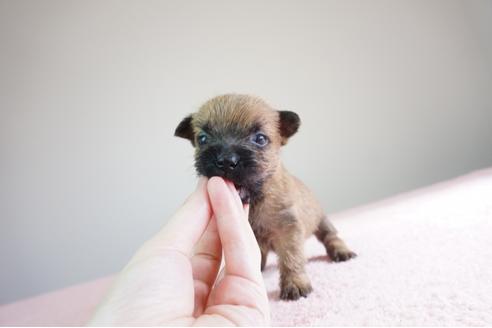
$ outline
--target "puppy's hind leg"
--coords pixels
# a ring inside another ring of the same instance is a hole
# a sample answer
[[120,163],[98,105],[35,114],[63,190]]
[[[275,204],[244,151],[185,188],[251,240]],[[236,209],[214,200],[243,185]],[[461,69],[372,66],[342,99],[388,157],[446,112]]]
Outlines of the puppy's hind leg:
[[317,238],[325,247],[328,254],[332,261],[337,262],[346,261],[357,256],[356,253],[352,252],[347,246],[343,240],[338,237],[336,229],[326,216],[321,221],[315,234]]

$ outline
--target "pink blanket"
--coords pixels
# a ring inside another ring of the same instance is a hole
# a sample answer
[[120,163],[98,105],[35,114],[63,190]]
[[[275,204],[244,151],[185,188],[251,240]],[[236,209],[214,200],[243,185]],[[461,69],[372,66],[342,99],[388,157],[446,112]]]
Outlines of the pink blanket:
[[[270,256],[264,275],[269,295],[272,315],[272,324],[277,325],[465,325],[492,325],[492,168],[370,205],[337,214],[332,217],[342,236],[359,255],[355,260],[337,264],[329,262],[322,246],[311,238],[306,244],[306,253],[309,259],[307,270],[312,280],[314,291],[308,298],[295,302],[279,301],[278,275],[275,256]],[[112,281],[112,276],[0,307],[0,325],[84,325]]]

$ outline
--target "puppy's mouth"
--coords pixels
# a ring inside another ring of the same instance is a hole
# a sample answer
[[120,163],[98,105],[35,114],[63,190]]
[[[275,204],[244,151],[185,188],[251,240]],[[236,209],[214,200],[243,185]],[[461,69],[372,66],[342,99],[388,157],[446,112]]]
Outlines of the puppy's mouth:
[[251,202],[252,192],[250,189],[251,185],[248,180],[245,176],[244,172],[235,172],[219,170],[213,165],[207,164],[207,162],[201,161],[197,161],[195,165],[196,165],[198,174],[210,178],[214,176],[220,177],[233,183],[235,188],[238,193],[243,204],[248,204]]
[[243,204],[248,204],[250,201],[250,197],[249,193],[245,187],[240,185],[236,183],[234,183],[234,185],[240,197]]

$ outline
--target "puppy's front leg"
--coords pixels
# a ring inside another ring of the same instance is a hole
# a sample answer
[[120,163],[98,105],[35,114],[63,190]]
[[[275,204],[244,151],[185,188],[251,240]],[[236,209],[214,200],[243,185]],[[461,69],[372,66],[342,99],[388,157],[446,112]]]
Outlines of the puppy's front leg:
[[280,298],[284,300],[296,300],[301,297],[306,297],[313,290],[308,276],[305,271],[305,265],[306,261],[303,250],[304,250],[303,243],[303,235],[301,231],[291,231],[289,236],[276,240],[274,244],[274,249],[279,258],[280,278]]
[[268,256],[269,249],[268,245],[263,244],[259,244],[260,249],[261,253],[261,271],[263,271],[266,265],[267,260]]

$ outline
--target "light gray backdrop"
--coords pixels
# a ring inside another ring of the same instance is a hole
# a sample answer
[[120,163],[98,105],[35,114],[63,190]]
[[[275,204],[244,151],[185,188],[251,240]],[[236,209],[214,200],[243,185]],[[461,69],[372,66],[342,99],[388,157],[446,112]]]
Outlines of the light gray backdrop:
[[172,136],[178,121],[208,98],[226,92],[244,92],[261,96],[278,108],[297,111],[304,123],[283,154],[287,167],[314,189],[328,212],[335,212],[492,165],[492,3],[488,1],[46,1],[0,1],[0,304],[119,271],[142,242],[156,232],[194,187],[195,180],[190,143]]

